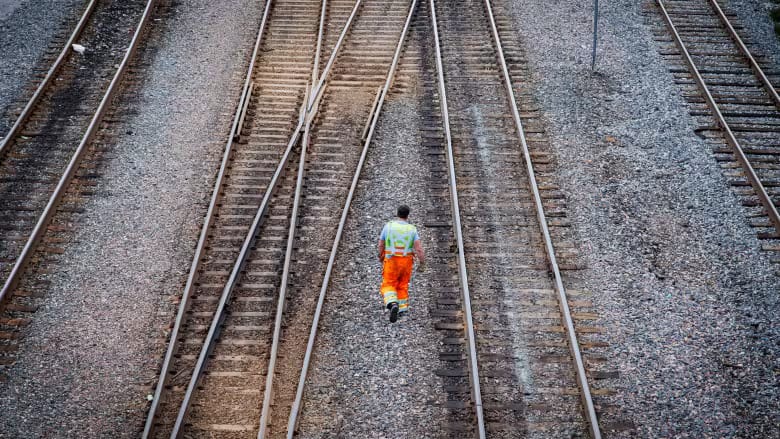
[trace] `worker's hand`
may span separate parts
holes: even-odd
[[[425,262],[420,262],[422,263],[418,263],[417,270],[420,273],[425,273],[427,269],[427,266]]]

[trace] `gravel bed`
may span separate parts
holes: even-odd
[[[411,208],[410,222],[418,225],[424,245],[427,239],[422,226],[426,209],[432,204],[430,190],[425,188],[427,168],[424,152],[419,147],[419,119],[415,93],[408,93],[390,98],[382,109],[376,140],[372,145],[345,231],[324,309],[312,369],[310,373],[300,427],[300,438],[419,438],[432,436],[431,426],[440,425],[444,415],[442,405],[446,396],[440,380],[432,371],[442,367],[438,356],[441,338],[429,313],[435,306],[435,298],[426,275],[414,274],[410,288],[410,314],[392,325],[383,311],[379,291],[381,268],[376,255],[376,244],[383,224],[394,216],[397,205],[407,203]]]
[[[774,30],[774,23],[770,16],[770,12],[777,4],[768,0],[718,0],[724,12],[735,14],[743,28],[737,30],[741,38],[749,41],[749,49],[767,57],[774,67],[780,65],[780,39]],[[762,64],[762,68],[770,67]],[[770,77],[773,82],[777,80]]]
[[[86,0],[12,0],[0,2],[0,66],[0,136],[4,136],[13,123],[15,118],[10,117],[9,110],[19,100],[28,99],[31,93],[25,93],[24,88],[32,84],[33,68],[43,61],[44,52],[48,49],[53,38],[71,32],[86,5]],[[69,29],[63,33],[61,29]]]
[[[631,437],[780,437],[778,362],[779,329],[776,323],[780,279],[746,220],[745,213],[726,182],[708,146],[693,134],[694,124],[654,42],[641,2],[624,0],[602,3],[597,71],[590,72],[592,11],[590,3],[502,0],[499,4],[512,4],[512,15],[534,72],[534,89],[548,123],[548,131],[559,159],[559,180],[569,200],[569,213],[575,223],[589,268],[576,274],[592,290],[602,318],[598,323],[606,327],[611,348],[608,364],[621,373],[615,401],[638,427]]]
[[[175,308],[173,297],[182,290],[242,82],[263,6],[256,0],[193,1],[168,6],[169,15],[154,20],[153,47],[143,53],[145,72],[142,83],[121,114],[132,114],[111,127],[120,136],[110,145],[111,153],[104,166],[96,194],[86,203],[76,225],[75,235],[51,277],[51,286],[26,333],[15,364],[0,392],[0,437],[138,437],[148,408],[147,396],[155,383],[165,346],[165,329],[173,320]]]

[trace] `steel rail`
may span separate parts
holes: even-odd
[[[284,169],[294,148],[300,137],[301,128],[304,124],[305,114],[305,100],[301,107],[299,121],[282,157],[279,162],[271,181],[266,189],[263,199],[251,226],[251,231],[243,243],[240,253],[234,266],[229,279],[222,293],[205,341],[202,348],[179,410],[175,424],[170,438],[178,438],[189,408],[193,396],[206,365],[208,357],[214,348],[214,342],[219,336],[225,317],[225,309],[230,300],[233,291],[247,258],[256,238],[256,232],[262,224],[269,205],[278,183],[284,173]]]
[[[158,0],[148,0],[147,4],[124,56],[107,89],[84,135],[37,222],[2,289],[0,293],[0,309],[10,299],[13,289],[17,287],[23,273],[34,252],[37,245],[43,237],[71,180],[77,171],[88,147],[94,138],[120,84],[129,63],[136,51],[141,39],[141,35],[147,23]]]
[[[727,140],[744,171],[748,180],[756,193],[777,233],[780,233],[780,215],[777,209],[744,152],[741,146],[724,117],[680,36],[662,0],[656,0],[664,18],[669,27],[680,50],[707,102],[718,124],[724,132]]]
[[[596,414],[580,349],[566,293],[547,222],[543,204],[524,129],[520,116],[510,74],[507,65],[501,41],[490,0],[484,0],[487,11],[493,37],[504,82],[508,96],[513,118],[519,138],[533,195],[537,215],[550,267],[554,277],[563,324],[566,329],[570,349],[574,362],[584,410],[590,429],[591,439],[601,439],[601,434],[598,419]]]
[[[456,178],[447,100],[444,73],[435,5],[434,0],[430,0],[431,22],[434,36],[438,85],[441,111],[446,143],[446,154],[453,221],[458,253],[458,268],[462,297],[462,306],[464,314],[464,322],[468,352],[469,376],[471,383],[472,397],[477,421],[478,437],[482,439],[486,437],[485,423],[480,384],[475,332],[474,328],[465,255]]]
[[[382,106],[391,86],[414,13],[417,6],[418,0],[412,0],[407,18],[398,41],[391,65],[384,85],[378,92],[371,111],[367,133],[363,136],[364,144],[343,209],[328,261],[311,326],[309,337],[294,401],[290,411],[287,428],[287,439],[293,439],[298,418],[300,412],[305,385],[317,335],[319,322],[341,239],[350,209],[374,133]]]
[[[174,355],[178,346],[178,336],[186,312],[189,307],[189,302],[196,279],[201,266],[209,230],[213,224],[217,207],[228,166],[234,150],[233,145],[238,136],[240,127],[243,121],[242,114],[247,106],[253,89],[252,82],[252,77],[262,42],[270,10],[273,0],[267,0],[246,75],[242,91],[225,148],[210,202],[198,241],[173,328],[158,382],[146,422],[142,437],[144,439],[151,437],[154,432],[154,420],[161,401],[163,390],[167,382]]]
[[[357,0],[332,51],[328,63],[323,70],[317,89],[310,92],[308,111],[304,137],[301,149],[301,158],[297,178],[295,194],[286,250],[280,287],[269,362],[266,372],[266,380],[257,439],[264,439],[270,418],[273,393],[273,383],[278,352],[281,336],[281,326],[284,313],[286,295],[297,227],[297,218],[300,201],[305,169],[305,155],[310,139],[310,129],[319,108],[319,103],[324,91],[331,70],[341,49],[342,44],[351,27],[359,9],[362,4],[362,0]]]
[[[307,110],[313,116],[315,112],[312,112],[315,102],[319,100],[324,91],[326,80],[335,62],[337,55],[349,29],[350,29],[353,21],[359,9],[362,4],[362,0],[356,0],[355,4],[334,47],[328,62],[324,68],[316,88],[314,90],[309,97],[309,106]]]
[[[309,85],[307,85],[299,121],[278,164],[272,180],[269,184],[249,230],[243,242],[242,247],[221,296],[211,324],[180,407],[172,432],[171,437],[178,437],[189,410],[190,403],[206,365],[208,357],[214,346],[213,342],[218,336],[225,317],[224,311],[228,303],[261,225],[271,199],[292,151],[299,141],[302,128],[308,125],[310,118],[308,114],[314,107],[316,101],[312,102],[309,98]],[[252,65],[255,61],[259,48],[262,30],[266,25],[271,0],[267,4],[253,57]],[[193,262],[193,270],[191,274],[192,282],[188,281],[187,298],[191,293],[191,289],[197,269],[194,264],[200,264],[200,252],[196,252],[196,258]],[[244,95],[245,97],[252,84],[251,79],[253,64],[248,71]],[[203,228],[199,247],[204,246],[208,228]],[[216,196],[220,186],[215,186],[215,193],[212,198],[213,203],[210,207],[211,212],[216,204]],[[222,178],[227,161],[227,151],[218,181]],[[338,51],[338,45],[327,64],[331,66]],[[238,131],[235,123],[230,136],[232,140]],[[241,111],[246,105],[242,98],[237,111]],[[175,349],[169,345],[169,350],[171,357]],[[183,319],[184,308],[180,306],[180,315]],[[324,90],[324,86],[320,83],[319,90]],[[323,79],[327,78],[327,72],[324,72]],[[232,147],[232,141],[229,141],[229,147]],[[181,323],[177,316],[177,324]],[[242,119],[237,115],[236,120]],[[339,44],[343,41],[340,37]]]
[[[365,141],[366,139],[374,119],[373,115],[377,107],[378,102],[382,93],[383,86],[379,86],[377,90],[374,100],[372,103],[370,113],[363,131],[361,135],[361,140]]]
[[[33,109],[37,104],[52,80],[57,73],[67,57],[73,51],[72,46],[81,34],[97,4],[99,0],[91,0],[85,10],[71,35],[56,60],[49,69],[47,73],[7,134],[0,145],[0,157],[3,157],[7,147],[17,135],[32,113]]]
[[[254,88],[254,82],[250,82],[249,87],[244,89],[244,91],[241,95],[240,103],[242,103],[238,108],[237,119],[238,121],[235,130],[231,129],[231,134],[233,134],[233,141],[240,141],[242,131],[247,113],[250,101],[251,100],[247,98],[252,96]]]
[[[321,52],[322,42],[324,31],[324,23],[326,18],[327,6],[327,0],[322,0],[321,9],[321,13],[315,55],[313,66],[312,84],[317,84],[317,81],[319,73],[319,67]]]
[[[225,317],[224,311],[228,303],[250,251],[256,238],[257,232],[261,226],[271,198],[282,175],[293,149],[300,139],[301,130],[308,127],[311,122],[311,111],[315,108],[318,101],[309,99],[311,87],[307,84],[298,124],[291,137],[283,155],[278,164],[272,180],[266,190],[262,201],[257,211],[252,224],[243,242],[241,250],[233,267],[231,274],[221,295],[219,303],[190,380],[170,437],[175,438],[179,436],[188,412],[190,403],[206,365],[208,357],[214,346],[214,341],[218,336]],[[339,38],[339,45],[334,50],[328,64],[330,67],[339,51],[340,44],[343,38]],[[245,90],[249,90],[251,86],[251,69],[247,77],[249,81],[245,86]],[[206,229],[201,233],[205,243]],[[267,15],[267,9],[264,17],[263,26],[265,26]],[[325,89],[321,82],[319,88],[320,92]],[[234,138],[236,127],[234,123],[234,131],[230,137]],[[345,27],[341,35],[345,34],[349,27]],[[323,82],[327,77],[327,70],[323,75]],[[241,101],[238,112],[245,105]],[[179,307],[181,315],[184,308]],[[256,46],[255,56],[259,46]],[[214,186],[217,191],[220,186]],[[172,353],[175,349],[169,349]],[[322,96],[321,92],[318,99]],[[261,32],[258,37],[262,36]]]
[[[734,41],[737,45],[742,53],[748,60],[751,67],[754,73],[762,83],[767,92],[769,93],[776,106],[780,107],[780,96],[751,53],[743,41],[734,28],[717,1],[718,0],[710,0],[708,1],[719,17]]]
[[[291,263],[298,223],[298,213],[300,208],[308,147],[310,142],[311,124],[307,122],[305,126],[299,159],[296,184],[288,234],[282,277],[278,298],[273,338],[269,362],[266,375],[266,382],[257,439],[264,439],[270,415],[270,407],[273,394],[273,383],[276,360],[278,356],[279,342],[281,334],[281,328],[283,317]]]
[[[316,45],[314,60],[312,67],[312,71],[311,86],[318,84],[319,66],[322,48],[322,41],[323,39],[327,8],[327,0],[322,0],[321,9],[320,20]],[[316,114],[316,109],[308,105],[306,111]],[[307,92],[306,96],[309,96],[310,90],[307,85]],[[305,130],[309,129],[308,122]],[[339,40],[336,47],[339,47],[340,43]],[[308,98],[304,102],[308,103]],[[326,75],[322,76],[326,78]]]

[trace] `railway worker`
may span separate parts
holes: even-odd
[[[410,210],[408,206],[402,204],[397,210],[397,219],[387,222],[382,230],[378,244],[378,257],[383,266],[383,278],[380,290],[384,304],[390,311],[390,322],[395,323],[400,315],[404,315],[408,310],[408,289],[413,267],[414,258],[418,258],[418,271],[425,272],[425,256],[416,227],[407,221]]]

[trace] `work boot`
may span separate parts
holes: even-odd
[[[395,323],[397,321],[398,317],[399,308],[397,303],[394,302],[390,304],[390,315],[389,319],[391,323]]]

